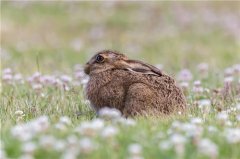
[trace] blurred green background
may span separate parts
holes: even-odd
[[[1,55],[3,68],[9,67],[24,74],[29,74],[35,71],[40,71],[44,73],[57,71],[70,72],[77,63],[84,64],[94,53],[103,49],[113,49],[124,53],[133,58],[142,60],[154,64],[164,64],[164,69],[172,73],[183,68],[192,68],[199,63],[204,62],[210,63],[211,67],[220,69],[240,62],[240,2],[58,2],[1,2]]]

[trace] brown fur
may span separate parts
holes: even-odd
[[[172,112],[180,111],[184,111],[186,106],[186,101],[181,89],[176,85],[174,79],[163,73],[158,69],[152,65],[146,64],[140,61],[130,60],[124,55],[112,51],[106,50],[98,53],[87,63],[85,67],[85,72],[91,76],[86,88],[86,93],[87,97],[90,101],[94,109],[97,111],[101,108],[106,106],[118,109],[126,116],[144,115],[155,114],[168,114]],[[98,54],[104,57],[104,61],[101,63],[97,63],[95,59]]]

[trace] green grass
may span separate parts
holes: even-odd
[[[228,3],[222,2],[120,2],[113,3],[107,2],[34,2],[30,3],[18,2],[1,2],[1,69],[12,68],[15,73],[21,73],[25,78],[38,71],[44,74],[59,75],[66,74],[74,77],[73,67],[77,64],[83,64],[97,51],[104,49],[111,49],[120,51],[135,59],[140,59],[152,64],[163,64],[165,72],[175,77],[182,68],[189,68],[193,74],[193,79],[189,84],[187,98],[189,106],[188,111],[185,115],[175,115],[168,117],[151,117],[147,118],[137,117],[135,126],[125,126],[106,121],[106,125],[114,126],[120,131],[112,138],[102,138],[100,134],[90,138],[98,147],[89,153],[80,153],[77,158],[129,158],[128,146],[133,143],[139,143],[142,147],[142,155],[145,159],[152,158],[196,158],[200,159],[209,158],[198,151],[197,146],[192,138],[187,138],[184,149],[183,157],[176,153],[174,147],[167,150],[160,149],[159,144],[166,140],[169,141],[172,135],[176,133],[185,136],[183,131],[174,130],[170,134],[172,123],[179,121],[189,124],[192,117],[199,117],[203,119],[203,123],[198,126],[204,130],[199,139],[208,138],[218,146],[218,153],[216,158],[227,159],[235,159],[240,158],[239,143],[231,144],[227,142],[224,132],[227,128],[239,129],[240,123],[237,119],[240,110],[232,111],[229,116],[232,126],[222,123],[216,119],[219,108],[226,110],[233,108],[239,103],[239,94],[229,94],[231,100],[226,101],[213,93],[213,89],[224,88],[224,69],[238,63],[240,59],[240,46],[238,32],[234,28],[234,22],[239,24],[238,11],[239,2]],[[39,145],[39,138],[48,135],[53,136],[66,142],[68,137],[73,135],[77,136],[77,142],[86,136],[78,134],[73,130],[85,121],[91,121],[97,118],[96,114],[91,110],[85,100],[83,87],[70,84],[70,91],[65,91],[52,87],[43,88],[40,93],[35,92],[28,83],[10,85],[2,81],[0,114],[1,124],[1,141],[3,145],[3,150],[9,158],[18,158],[23,155],[22,148],[23,143],[11,135],[11,129],[18,124],[15,111],[20,110],[26,114],[20,122],[25,123],[44,115],[49,117],[50,127],[47,131],[37,135],[30,141],[39,146],[32,156],[40,159],[61,158],[63,154],[67,152],[68,147],[62,151],[57,151],[50,148],[45,149]],[[200,99],[211,99],[213,102],[210,113],[205,114],[194,104]],[[72,122],[65,131],[56,130],[55,125],[61,116],[68,116]],[[191,91],[194,80],[201,80],[203,87],[208,88],[210,92],[204,93],[199,96]],[[197,69],[197,65],[202,62],[209,63],[209,75],[205,80]],[[239,73],[235,78],[234,89],[238,89]],[[209,125],[217,128],[216,132],[208,132]],[[75,40],[80,40],[79,49],[73,46]],[[213,17],[204,15],[209,11]],[[211,23],[215,18],[219,19],[215,23]],[[162,138],[158,136],[160,132],[164,134]]]

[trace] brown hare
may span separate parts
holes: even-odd
[[[108,107],[115,108],[121,111],[124,116],[147,115],[168,114],[172,112],[184,111],[186,106],[186,101],[181,89],[176,85],[174,79],[165,74],[160,70],[153,66],[140,61],[128,59],[125,55],[114,51],[105,50],[100,52],[99,52],[90,59],[85,66],[84,70],[86,74],[88,74],[90,78],[86,87],[86,96],[90,101],[93,108],[97,111],[102,108],[107,106]]]

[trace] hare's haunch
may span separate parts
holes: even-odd
[[[186,106],[186,101],[181,89],[176,84],[173,78],[165,74],[160,70],[153,66],[140,61],[130,60],[124,55],[113,51],[106,50],[100,52],[93,56],[85,66],[84,70],[90,77],[89,81],[86,88],[86,94],[91,103],[92,107],[97,111],[106,106],[120,110],[125,116],[144,115],[168,114],[172,112],[180,111],[184,111]]]

